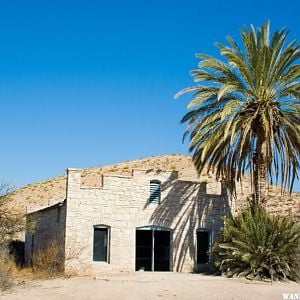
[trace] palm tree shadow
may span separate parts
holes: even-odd
[[[150,219],[153,225],[169,227],[173,232],[173,270],[178,272],[185,271],[196,271],[207,270],[207,266],[200,266],[196,264],[196,233],[198,229],[206,229],[211,233],[212,243],[217,239],[224,225],[223,217],[226,215],[231,215],[231,209],[230,200],[225,185],[221,183],[221,190],[219,194],[211,194],[207,193],[207,184],[205,183],[178,180],[176,176],[171,176],[168,181],[164,182],[161,186],[162,200],[153,213]]]

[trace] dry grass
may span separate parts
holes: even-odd
[[[0,249],[0,291],[10,290],[15,284],[17,277],[19,277],[22,268],[17,267],[16,263],[15,258],[13,255],[9,254],[9,248],[7,244],[1,244]]]
[[[64,251],[63,246],[64,244],[59,241],[53,240],[48,243],[46,247],[35,252],[32,257],[32,269],[35,277],[47,278],[54,277],[58,276],[62,274],[64,270]]]
[[[3,257],[3,253],[1,256],[0,267],[0,290],[4,291],[9,289],[13,286],[14,280],[14,275],[16,272],[16,267],[13,260],[7,257]],[[5,256],[7,255],[5,254],[4,254]]]

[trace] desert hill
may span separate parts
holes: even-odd
[[[179,178],[187,180],[200,180],[194,167],[190,156],[178,155],[166,155],[164,156],[158,156],[124,162],[112,165],[89,168],[82,170],[82,186],[96,187],[101,185],[101,178],[103,174],[110,175],[130,175],[133,169],[150,169],[174,171],[178,171]],[[16,205],[25,211],[29,211],[57,203],[63,201],[66,197],[66,175],[64,175],[41,182],[30,184],[19,189],[11,196],[15,206]]]
[[[198,182],[215,183],[214,175],[205,175],[198,176],[190,156],[174,154],[172,155],[154,156],[152,157],[124,162],[112,165],[89,168],[82,170],[82,186],[93,187],[101,186],[101,180],[103,175],[130,175],[133,169],[148,169],[174,171],[178,171],[178,177],[183,180],[200,181]],[[42,182],[30,184],[15,191],[11,196],[13,206],[21,209],[24,213],[28,212],[63,201],[66,197],[66,175],[62,175]],[[269,190],[269,196],[268,209],[272,212],[281,214],[294,216],[300,220],[300,193],[293,193],[291,196],[287,195],[282,196],[279,188],[270,185]],[[246,198],[250,191],[250,186],[249,181],[246,177],[243,184],[243,189],[238,188],[236,204],[236,211],[244,205]]]

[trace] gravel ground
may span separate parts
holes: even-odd
[[[283,294],[291,293],[300,296],[300,284],[291,282],[287,283],[277,282],[272,284],[265,282],[250,281],[243,279],[229,279],[221,277],[194,274],[137,272],[130,274],[125,273],[104,275],[95,278],[84,277],[59,278],[48,280],[34,280],[21,282],[10,292],[5,292],[0,295],[1,299],[31,300],[34,299],[63,299],[61,300],[74,299],[128,299],[132,300],[139,299],[229,299],[255,300],[262,299],[284,299]]]

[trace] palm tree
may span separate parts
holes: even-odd
[[[250,29],[245,28],[241,30],[242,42],[241,48],[232,37],[227,37],[228,47],[217,43],[221,56],[226,60],[221,60],[205,54],[196,54],[201,60],[197,69],[191,72],[195,82],[200,84],[181,90],[175,97],[188,93],[192,93],[193,97],[181,122],[188,124],[184,137],[190,136],[190,151],[192,152],[195,165],[199,173],[203,172],[205,166],[216,173],[217,179],[224,179],[228,182],[231,192],[235,192],[235,185],[246,173],[250,173],[255,202],[262,205],[265,201],[266,185],[268,180],[277,184],[280,178],[282,188],[287,188],[291,193],[296,176],[298,178],[300,152],[300,67],[298,61],[300,54],[300,47],[295,40],[287,44],[288,33],[286,29],[282,29],[276,32],[270,38],[270,25],[268,21],[256,31],[252,25]]]

